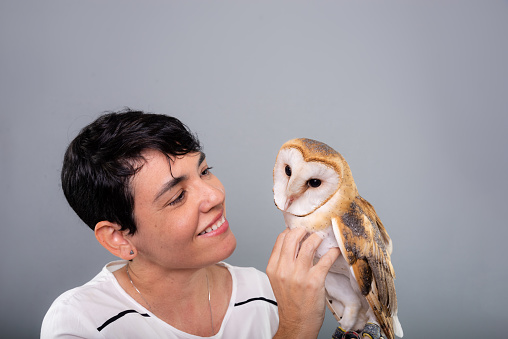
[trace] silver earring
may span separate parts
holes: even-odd
[[[134,251],[132,249],[130,252],[130,255],[133,255],[134,253]]]

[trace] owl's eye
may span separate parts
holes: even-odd
[[[290,177],[292,173],[291,171],[291,167],[288,165],[286,165],[285,170],[286,175],[289,177]]]
[[[321,180],[317,179],[311,179],[309,180],[308,181],[308,185],[311,187],[315,188],[320,186],[321,184]]]

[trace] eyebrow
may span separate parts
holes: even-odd
[[[199,151],[200,155],[198,163],[198,167],[202,164],[206,157],[206,156],[204,152],[200,152]]]
[[[154,203],[155,202],[163,195],[181,182],[187,179],[189,177],[186,175],[182,175],[184,176],[174,177],[163,185],[163,186],[156,195],[154,199]],[[199,152],[199,158],[198,162],[197,167],[201,166],[206,157],[205,153],[201,152]]]

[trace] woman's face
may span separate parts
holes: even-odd
[[[130,238],[138,253],[135,260],[142,260],[147,264],[153,264],[166,269],[199,268],[223,260],[232,254],[236,246],[236,240],[225,217],[225,191],[223,185],[210,171],[203,153],[193,153],[170,159],[158,151],[148,150],[142,154],[146,161],[139,172],[134,175],[131,184],[134,201],[134,216],[138,231]]]

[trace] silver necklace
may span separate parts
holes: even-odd
[[[206,276],[208,295],[208,302],[210,314],[211,324],[212,336],[214,335],[213,320],[213,315],[211,305],[211,296],[209,284],[208,274],[206,272]],[[126,272],[131,284],[138,293],[142,299],[146,304],[151,313],[154,313],[151,307],[151,306],[143,296],[141,292],[138,289],[133,282],[129,273],[128,264],[126,266]]]

